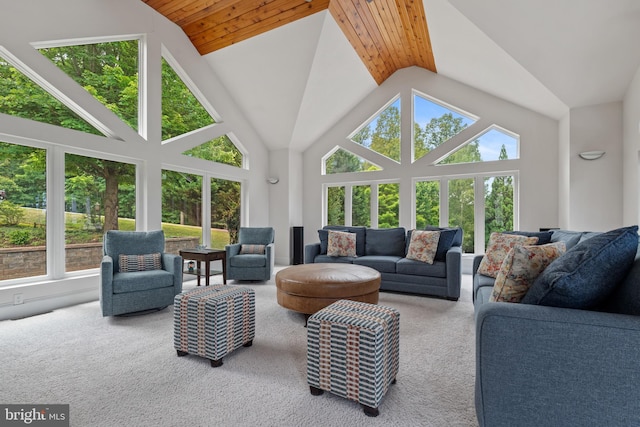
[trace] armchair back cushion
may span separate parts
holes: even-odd
[[[108,255],[112,257],[114,265],[114,272],[120,272],[120,255],[143,255],[164,252],[164,248],[165,242],[163,230],[156,230],[147,232],[133,231],[107,231],[104,236],[103,245],[104,255]]]
[[[239,231],[239,238],[238,243],[243,244],[263,245],[267,245],[274,242],[274,229],[271,227],[241,227]]]

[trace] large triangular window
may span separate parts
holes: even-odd
[[[385,107],[382,111],[361,127],[353,134],[349,137],[352,141],[361,145],[395,161],[400,163],[400,150],[401,144],[400,139],[401,131],[400,127],[401,123],[400,118],[400,98],[398,97]]]
[[[461,131],[475,122],[477,118],[453,108],[431,98],[414,93],[413,98],[414,130],[413,128],[413,161],[418,160],[432,150],[445,142]]]
[[[224,135],[188,150],[183,153],[184,155],[210,161],[238,167],[243,167],[243,153],[238,149],[229,136]]]
[[[512,133],[494,126],[492,126],[484,132],[458,149],[438,163],[441,164],[454,164],[491,161],[514,159],[519,159],[519,137]]]
[[[139,40],[127,40],[122,41],[40,48],[39,51],[92,95],[134,130],[138,130],[138,62]]]
[[[24,118],[102,136],[100,132],[56,98],[18,70],[10,63],[0,56],[0,113]]]
[[[354,172],[378,171],[383,169],[377,165],[342,148],[337,147],[324,158],[324,175],[332,174]]]
[[[162,60],[162,141],[166,140],[215,123],[215,121],[172,67],[163,57]]]

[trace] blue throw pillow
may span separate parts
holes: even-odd
[[[446,254],[452,246],[461,246],[462,242],[461,235],[462,237],[462,229],[458,227],[456,228],[443,228],[428,226],[424,230],[435,231],[440,231],[440,236],[436,253],[435,258],[436,261],[446,261]],[[411,237],[409,233],[407,241],[409,242]]]
[[[552,233],[551,242],[553,243],[561,241],[565,243],[567,250],[571,249],[574,246],[579,242],[582,236],[582,232],[566,230],[562,230],[558,229],[559,230],[553,230]]]
[[[523,299],[522,303],[581,309],[592,309],[603,303],[606,299],[627,274],[634,260],[638,247],[638,225],[614,230],[595,236],[575,245],[564,254],[551,263],[536,280]]]
[[[604,311],[615,313],[635,315],[640,315],[640,244],[634,262],[627,275],[623,281],[616,288],[610,296],[603,308]]]

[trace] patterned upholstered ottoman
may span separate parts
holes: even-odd
[[[223,357],[241,346],[250,347],[255,334],[255,295],[253,289],[237,286],[215,285],[207,287],[194,289],[176,295],[174,302],[174,346],[179,357],[192,354],[210,359],[212,368],[221,366]]]
[[[339,300],[311,316],[308,320],[307,378],[312,395],[320,395],[325,390],[345,398],[361,403],[367,416],[377,416],[379,412],[378,407],[390,384],[395,383],[399,362],[399,312],[393,308],[348,300]]]

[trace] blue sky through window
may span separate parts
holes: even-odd
[[[506,149],[508,159],[515,159],[519,158],[518,147],[518,139],[497,129],[494,128],[478,137],[480,153],[483,161],[494,161],[499,159],[501,148],[504,145]]]
[[[438,118],[448,113],[452,114],[454,118],[461,118],[464,126],[466,127],[474,123],[476,120],[470,117],[461,114],[445,107],[437,103],[424,98],[418,95],[414,95],[414,121],[422,128],[434,118]]]

